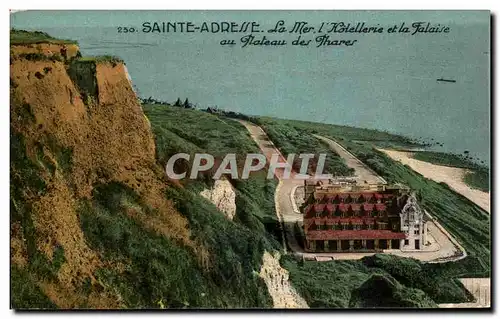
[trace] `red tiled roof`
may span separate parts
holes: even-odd
[[[374,206],[374,204],[364,204],[364,210],[367,211],[372,211]]]
[[[386,205],[384,204],[375,204],[375,206],[378,211],[382,211],[386,210]]]
[[[326,206],[326,210],[330,213],[334,211],[335,209],[335,205],[331,204],[327,204]]]
[[[354,239],[405,239],[405,234],[401,232],[393,232],[389,230],[319,230],[312,230],[307,232],[306,236],[307,240],[331,240]]]
[[[376,199],[382,199],[383,197],[383,195],[378,193],[375,193],[374,195]]]
[[[314,206],[314,211],[317,212],[323,212],[325,205],[323,204],[317,204],[315,205]]]
[[[371,217],[359,216],[357,216],[353,217],[317,217],[319,218],[314,217],[303,220],[309,224],[315,223],[317,221],[321,223],[325,223],[329,225],[333,224],[342,223],[347,223],[351,222],[354,224],[359,223],[357,224],[361,224],[364,222],[368,224],[372,224],[375,222],[375,218]]]
[[[353,211],[360,211],[361,205],[362,204],[353,204],[349,205],[351,206]]]

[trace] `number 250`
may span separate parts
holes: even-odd
[[[136,29],[133,27],[118,27],[118,33],[131,33],[136,32]]]

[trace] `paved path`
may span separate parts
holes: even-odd
[[[332,150],[345,160],[346,165],[351,168],[355,169],[355,178],[358,184],[368,183],[371,184],[388,184],[382,177],[377,174],[337,142],[329,138],[324,137],[319,135],[313,134],[317,138],[321,140],[327,144]]]
[[[298,246],[294,238],[293,227],[296,221],[303,219],[301,213],[294,213],[293,205],[290,196],[293,190],[299,185],[303,185],[303,181],[290,179],[282,179],[284,169],[275,169],[275,176],[279,181],[276,189],[275,198],[275,204],[277,216],[279,221],[284,228],[281,235],[284,251],[287,252],[287,243],[292,245],[292,250],[295,248],[294,243]],[[271,294],[276,307],[283,308],[308,308],[307,304],[291,285],[288,279],[288,272],[283,269],[287,275],[281,274],[281,279],[279,283],[275,282],[279,278],[274,278],[276,270],[279,266],[279,258],[274,261],[275,270],[270,276],[269,280],[271,284],[266,283],[271,290]],[[278,162],[282,163],[286,162],[286,160],[268,137],[261,127],[247,121],[237,120],[247,128],[252,138],[257,144],[269,162],[274,154],[278,154],[279,157]]]
[[[296,189],[296,187],[304,184],[303,180],[287,179],[282,179],[282,170],[277,170],[276,176],[279,181],[275,196],[276,213],[284,228],[284,232],[283,236],[286,236],[286,241],[288,245],[293,251],[302,250],[296,240],[295,237],[294,227],[296,222],[302,221],[302,215],[294,211],[291,197],[292,191]],[[241,120],[237,120],[246,127],[252,137],[268,160],[270,160],[273,154],[279,154],[281,163],[286,161],[282,154],[268,137],[266,133],[259,126],[249,122]]]

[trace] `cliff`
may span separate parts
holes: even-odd
[[[192,142],[180,138],[181,132],[160,128],[163,122],[175,121],[177,127],[189,119],[169,116],[163,109],[159,115],[146,117],[133,89],[123,61],[113,56],[81,57],[77,44],[71,41],[54,39],[43,32],[11,31],[10,64],[10,136],[11,140],[10,181],[11,225],[11,305],[17,309],[50,308],[185,308],[189,307],[226,308],[273,307],[273,301],[265,282],[258,274],[262,266],[264,251],[274,251],[279,245],[265,229],[275,224],[259,217],[264,213],[275,217],[272,201],[262,209],[262,202],[268,203],[265,180],[237,185],[229,201],[240,201],[238,208],[231,207],[235,220],[230,220],[213,204],[200,195],[200,182],[203,189],[211,187],[204,181],[167,181],[163,168],[165,151],[180,152]],[[216,137],[231,147],[240,147],[240,141],[255,148],[249,136],[241,134]],[[220,128],[203,124],[199,128],[216,134]],[[189,140],[199,142],[199,131],[193,130]],[[211,115],[214,126],[226,123]],[[194,123],[199,124],[199,113]],[[244,152],[234,148],[235,153]]]
[[[64,261],[55,273],[56,279],[50,280],[48,276],[31,274],[47,296],[59,307],[74,307],[78,305],[78,287],[88,278],[92,285],[96,284],[94,271],[104,265],[100,255],[88,246],[80,224],[78,208],[85,200],[92,200],[96,187],[110,183],[120,183],[127,186],[140,196],[141,200],[152,212],[146,216],[131,208],[126,213],[144,227],[187,246],[193,246],[186,219],[179,214],[164,194],[167,185],[162,168],[155,162],[155,143],[149,124],[135,95],[122,62],[106,59],[79,59],[78,47],[74,44],[49,43],[11,44],[10,78],[11,146],[11,253],[13,264],[19,268],[28,267],[36,257],[50,265],[56,259],[58,252],[64,251]],[[112,307],[120,305],[120,301],[105,289],[99,293],[96,289],[88,298],[88,307]]]

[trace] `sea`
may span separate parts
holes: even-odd
[[[371,128],[443,144],[431,147],[432,150],[462,154],[467,151],[479,162],[490,165],[490,52],[490,11],[147,11],[76,11],[21,11],[10,14],[11,28],[44,31],[55,37],[77,40],[83,55],[116,55],[124,59],[136,90],[140,96],[172,102],[187,99],[199,108],[214,107],[249,114]],[[320,35],[328,40],[321,45]],[[445,78],[456,82],[436,81]]]

